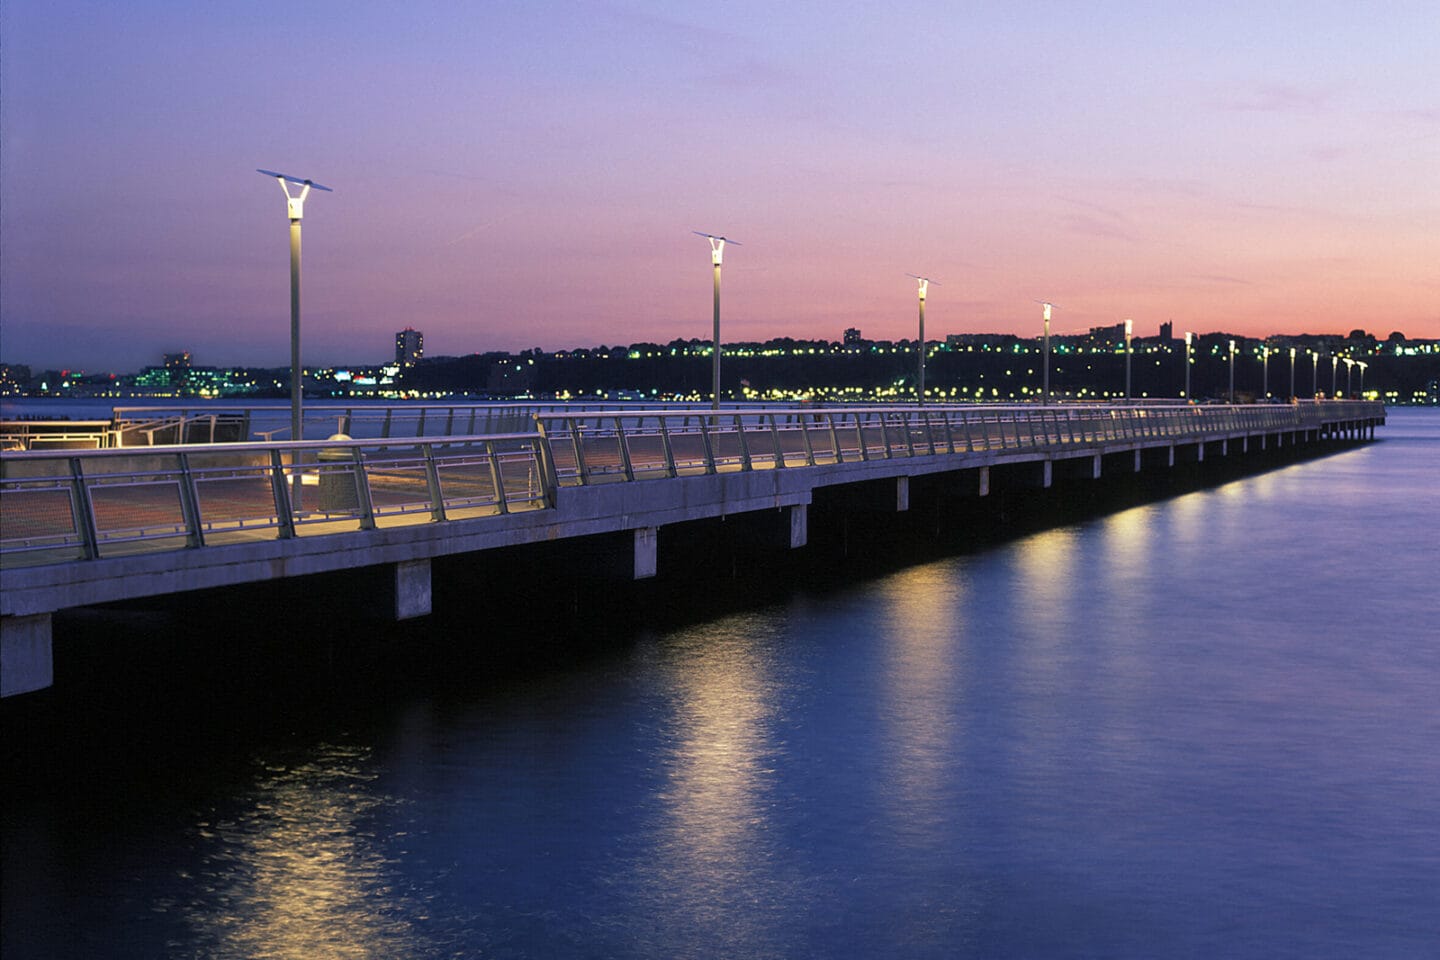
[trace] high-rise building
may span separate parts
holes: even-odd
[[[1173,332],[1173,321],[1166,321],[1160,325],[1159,335],[1161,340],[1169,342],[1174,339]]]
[[[414,366],[423,356],[423,333],[408,327],[395,334],[395,363],[402,367]]]

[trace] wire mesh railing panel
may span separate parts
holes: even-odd
[[[60,561],[84,558],[86,550],[83,533],[77,526],[73,486],[68,478],[39,478],[33,479],[5,480],[0,486],[0,556],[7,566]]]
[[[366,452],[363,463],[364,485],[367,489],[372,515],[378,524],[383,518],[391,518],[414,514],[433,515],[437,507],[430,480],[429,458],[422,453],[397,455],[385,450]],[[352,481],[357,498],[361,487]]]
[[[714,465],[717,470],[734,470],[742,468],[746,458],[746,450],[740,433],[733,424],[722,422],[719,426],[706,427],[713,455]]]
[[[668,476],[668,469],[665,438],[657,432],[646,431],[637,433],[627,432],[623,440],[626,445],[634,478],[638,480],[658,478]]]
[[[86,481],[86,490],[95,527],[97,549],[100,556],[134,552],[148,541],[177,541],[183,546],[189,536],[180,479],[173,475],[152,475],[128,480],[107,479],[97,482]]]
[[[470,515],[488,515],[500,512],[496,480],[496,472],[488,455],[483,451],[458,456],[436,457],[435,466],[441,498],[447,517],[458,518],[457,511]]]
[[[548,500],[539,460],[533,453],[513,451],[496,455],[497,468],[505,496],[506,509],[510,512],[541,509],[547,506]]]

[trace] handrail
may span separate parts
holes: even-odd
[[[353,440],[274,444],[191,444],[102,450],[6,453],[0,461],[3,521],[0,531],[0,558],[7,567],[94,559],[128,554],[490,516],[553,507],[542,439],[533,433],[380,442]]]
[[[1383,416],[1383,404],[1365,401],[1315,401],[1286,405],[1142,405],[984,406],[970,405],[815,407],[746,411],[603,410],[534,415],[538,430],[550,442],[558,484],[569,486],[735,469],[743,471],[976,452],[1053,451],[1084,444],[1194,440],[1242,433],[1321,429],[1326,423]],[[658,447],[648,440],[657,435],[664,439]]]
[[[0,455],[0,560],[6,567],[102,558],[126,554],[477,518],[556,508],[561,488],[742,472],[866,464],[865,471],[880,469],[883,461],[992,455],[1049,456],[1102,450],[1113,443],[1134,446],[1203,442],[1237,436],[1320,429],[1381,419],[1384,405],[1362,401],[1324,401],[1285,405],[1148,406],[1070,405],[1045,407],[964,405],[694,409],[631,408],[532,414],[535,431],[410,438],[182,444],[109,449],[6,452]]]

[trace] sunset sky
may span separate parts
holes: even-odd
[[[396,329],[422,329],[428,356],[710,337],[711,281],[707,243],[689,231],[720,232],[744,244],[725,250],[723,339],[836,338],[850,325],[877,339],[915,335],[915,272],[938,279],[927,304],[927,334],[1040,331],[1039,298],[1058,303],[1053,330],[1067,334],[1133,317],[1140,336],[1173,319],[1176,329],[1250,334],[1367,331],[1440,338],[1440,3],[1208,2],[773,3],[356,2],[222,3],[7,0],[1,5],[0,360],[126,372],[188,349],[199,365],[289,364],[288,247],[284,197],[257,166],[313,178],[336,192],[310,195],[304,222],[304,353],[307,363],[375,363],[391,357]]]

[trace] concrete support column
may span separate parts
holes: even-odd
[[[428,558],[395,563],[393,574],[394,602],[394,616],[397,621],[429,615],[432,611],[432,599],[431,562]]]
[[[1048,490],[1052,486],[1053,480],[1053,464],[1051,460],[1046,460],[1041,464],[1042,468],[1041,487]]]
[[[1228,456],[1228,439],[1222,439],[1220,442],[1220,456]]]
[[[0,697],[6,697],[47,688],[53,684],[53,658],[51,613],[0,617]]]
[[[989,496],[990,492],[990,469],[989,466],[978,468],[977,495],[981,497]]]
[[[805,546],[808,542],[808,504],[796,504],[789,508],[790,533],[789,542],[790,549],[794,549]]]
[[[896,495],[895,506],[896,512],[905,512],[909,510],[909,484],[910,478],[905,476],[896,477]]]
[[[1133,473],[1138,473],[1142,472],[1142,467],[1143,461],[1142,454],[1142,450],[1138,449],[1134,451]]]
[[[635,580],[647,579],[655,577],[658,569],[658,527],[643,527],[633,530],[633,576]]]

